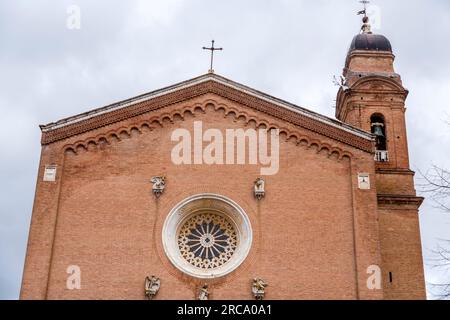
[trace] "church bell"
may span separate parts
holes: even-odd
[[[373,123],[372,126],[373,130],[372,130],[374,135],[378,136],[376,137],[384,138],[383,127],[384,129],[384,124],[380,123]]]

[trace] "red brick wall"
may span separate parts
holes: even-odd
[[[417,198],[413,179],[414,173],[410,169],[405,115],[406,111],[405,102],[408,92],[403,87],[399,76],[394,73],[393,64],[393,56],[388,53],[370,52],[357,52],[348,58],[345,71],[350,89],[346,91],[340,90],[338,96],[337,117],[345,122],[369,132],[371,131],[371,116],[376,113],[384,115],[389,162],[376,164],[376,188],[378,196],[383,199],[378,203],[379,221],[379,234],[381,250],[384,293],[386,299],[425,299],[425,288],[418,214],[419,207],[423,199]],[[393,276],[393,282],[389,283],[389,271]]]
[[[380,232],[383,266],[383,280],[385,296],[386,299],[426,299],[420,234],[417,213],[417,209],[413,207],[407,208],[402,208],[394,205],[383,207],[380,211]],[[392,282],[389,281],[389,272],[392,272]]]
[[[25,299],[143,299],[143,283],[146,275],[154,274],[161,278],[162,285],[157,299],[194,299],[202,282],[185,276],[170,264],[162,248],[161,232],[165,217],[176,204],[190,195],[206,192],[222,194],[236,201],[248,213],[253,229],[253,244],[249,255],[243,264],[227,277],[210,282],[211,299],[251,299],[250,284],[253,277],[261,277],[269,283],[267,299],[367,299],[384,297],[382,290],[371,291],[366,288],[367,266],[375,264],[381,265],[376,190],[362,191],[357,189],[357,172],[369,172],[375,187],[375,169],[372,155],[248,109],[214,95],[210,95],[160,110],[51,144],[43,148],[21,296]],[[205,128],[229,129],[255,126],[256,121],[245,122],[246,116],[224,115],[228,106],[245,111],[247,117],[266,121],[296,134],[298,138],[287,138],[283,132],[280,141],[280,170],[278,174],[266,178],[267,197],[259,203],[252,196],[253,181],[259,176],[259,166],[245,165],[221,166],[174,166],[170,160],[170,150],[176,144],[169,141],[172,130],[182,127],[192,130],[194,121],[203,121]],[[153,122],[151,131],[143,127],[120,135],[120,141],[110,138],[105,142],[87,144],[88,150],[79,147],[76,154],[70,152],[63,153],[63,147],[120,128],[129,128],[133,124],[187,105],[205,106],[207,101],[224,109],[214,111],[214,107],[207,107],[204,113],[197,110],[194,116],[186,112],[183,119],[176,115],[173,123],[164,119],[162,127]],[[66,290],[66,267],[77,264],[81,269],[81,290]],[[151,193],[150,177],[164,174],[167,178],[166,192],[157,201]],[[59,164],[57,182],[42,182],[44,165]],[[332,154],[325,148],[341,150]],[[346,153],[351,157],[342,157]]]

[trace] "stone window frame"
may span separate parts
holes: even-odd
[[[179,270],[185,274],[195,278],[204,279],[208,279],[219,278],[227,275],[234,271],[244,262],[248,255],[252,246],[253,234],[249,217],[241,207],[234,201],[222,195],[206,193],[191,196],[181,201],[170,211],[165,220],[162,230],[162,240],[165,253],[171,263]],[[185,222],[194,215],[207,210],[213,211],[224,216],[233,224],[238,236],[238,242],[232,257],[224,264],[216,268],[210,269],[203,269],[195,267],[182,257],[178,244],[178,239],[179,231]]]

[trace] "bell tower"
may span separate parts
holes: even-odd
[[[370,30],[369,17],[364,17],[361,32],[353,38],[346,60],[343,75],[345,82],[338,93],[336,115],[339,120],[373,133],[376,137],[376,160],[379,168],[392,169],[409,169],[409,162],[405,120],[405,101],[409,92],[403,87],[401,77],[394,70],[394,56],[391,45],[388,39],[382,35],[373,34]]]
[[[346,58],[341,85],[337,95],[336,118],[344,122],[372,133],[375,139],[374,150],[375,178],[378,201],[378,207],[384,291],[385,298],[400,299],[407,296],[407,292],[420,299],[425,297],[423,266],[418,216],[418,210],[424,198],[417,197],[414,182],[414,173],[410,168],[405,117],[406,113],[405,102],[409,92],[403,85],[400,75],[395,72],[394,65],[395,58],[390,41],[385,36],[372,33],[368,18],[365,10],[359,13],[364,14],[363,23],[360,33],[353,38]]]

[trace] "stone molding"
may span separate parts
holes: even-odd
[[[336,156],[337,160],[341,160],[345,157],[350,158],[354,157],[352,153],[337,146],[333,146],[326,142],[307,136],[303,133],[285,127],[281,127],[268,119],[254,116],[242,111],[237,108],[228,106],[220,103],[214,100],[209,99],[201,103],[191,105],[187,105],[182,108],[152,116],[148,119],[132,124],[126,127],[122,126],[114,130],[71,143],[63,145],[62,150],[67,153],[79,154],[79,150],[87,151],[102,146],[106,146],[121,141],[122,134],[128,138],[133,137],[133,131],[140,135],[146,131],[150,132],[158,128],[164,127],[165,123],[174,124],[178,117],[183,121],[187,113],[193,116],[199,113],[204,114],[209,106],[213,107],[215,112],[222,110],[224,111],[224,117],[233,116],[235,122],[242,119],[248,126],[252,121],[257,128],[263,126],[268,130],[274,129],[278,129],[281,135],[286,135],[285,141],[289,141],[293,140],[296,145],[303,145],[309,148],[316,147],[318,152],[325,151],[328,157]]]
[[[272,97],[274,102],[269,101],[270,96],[251,94],[213,79],[209,80],[178,89],[169,93],[156,96],[122,108],[100,111],[93,115],[88,114],[76,121],[63,120],[61,124],[57,123],[41,126],[42,133],[41,144],[45,145],[71,137],[118,122],[142,115],[149,112],[159,110],[165,107],[207,94],[212,93],[255,110],[335,140],[368,152],[373,152],[373,140],[370,134],[359,129],[296,106],[285,103],[286,107],[281,106],[281,102],[277,104],[277,99]]]

